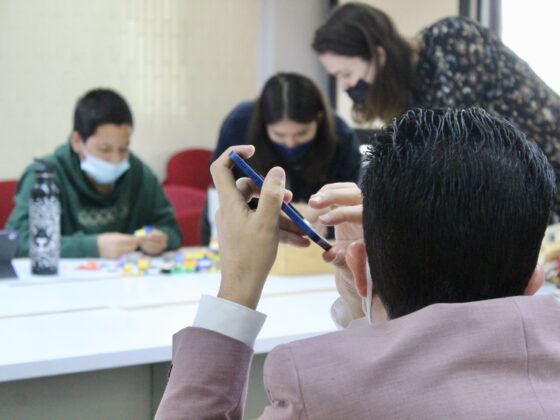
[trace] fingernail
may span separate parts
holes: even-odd
[[[284,173],[282,169],[278,167],[273,167],[269,172],[269,176],[272,178],[280,179],[284,179]]]
[[[332,220],[332,218],[330,214],[329,213],[319,216],[319,220],[323,223],[330,223]]]
[[[310,197],[310,201],[312,200],[316,203],[320,203],[323,199],[323,197],[319,194],[315,194]]]

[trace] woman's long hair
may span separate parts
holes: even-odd
[[[371,6],[357,3],[349,3],[335,9],[325,23],[316,30],[312,46],[314,50],[320,54],[329,52],[339,55],[351,57],[358,57],[372,63],[375,67],[375,80],[369,90],[367,99],[364,104],[354,104],[353,111],[353,116],[356,121],[363,122],[370,122],[377,118],[387,122],[404,111],[409,106],[412,92],[417,89],[419,83],[413,65],[413,50],[409,43],[400,35],[391,19],[383,12]],[[377,47],[382,47],[386,53],[385,63],[381,66]]]
[[[335,132],[333,117],[319,88],[307,77],[293,73],[279,73],[268,80],[256,102],[247,133],[247,143],[255,145],[256,150],[255,154],[251,159],[251,164],[264,174],[273,167],[280,164],[298,171],[306,181],[314,184],[325,179],[336,149],[337,138]],[[274,150],[267,133],[267,125],[280,122],[285,120],[289,120],[297,123],[306,124],[316,121],[318,126],[316,135],[309,151],[301,161],[292,163],[279,157],[278,153]]]

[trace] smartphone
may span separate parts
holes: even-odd
[[[333,247],[324,237],[320,235],[302,215],[290,204],[284,201],[282,205],[282,210],[301,230],[308,237],[326,251]],[[255,182],[258,187],[262,188],[264,179],[242,158],[235,152],[230,152],[229,156],[237,167],[248,177]]]

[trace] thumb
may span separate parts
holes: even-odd
[[[261,190],[257,209],[256,213],[263,223],[277,224],[279,219],[280,212],[285,190],[285,173],[283,169],[279,167],[273,167],[267,174],[264,180],[263,186]]]

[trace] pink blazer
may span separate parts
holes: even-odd
[[[549,296],[540,297],[516,297],[459,304],[435,304],[406,316],[379,325],[354,328],[279,346],[270,353],[265,364],[265,383],[271,404],[261,415],[266,419],[560,419],[560,302]],[[245,388],[252,350],[242,343],[214,332],[196,328],[187,328],[174,335],[172,369],[168,385],[156,415],[156,419],[241,419]]]

